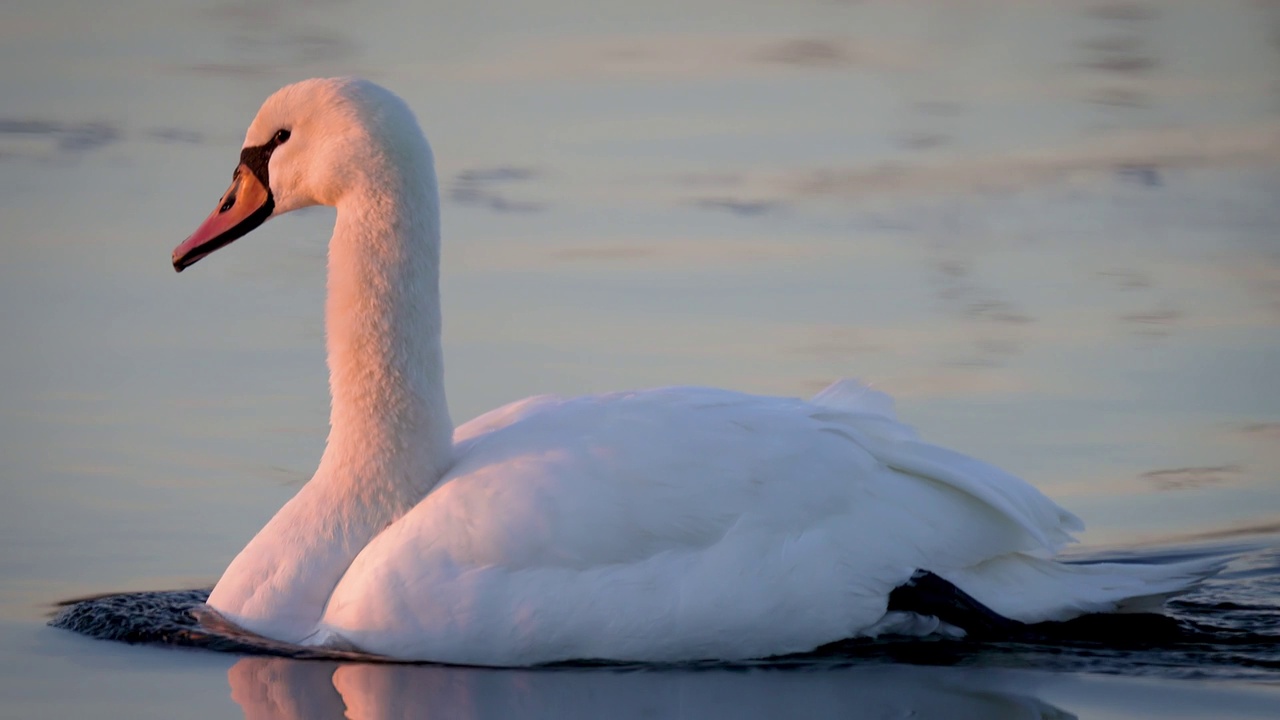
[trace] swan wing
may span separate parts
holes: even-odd
[[[1063,539],[1072,518],[1024,483],[969,459],[951,468],[953,456],[914,439],[871,390],[856,396],[848,385],[809,402],[700,388],[673,388],[572,399],[542,398],[502,409],[458,429],[458,462],[428,497],[382,533],[357,557],[332,595],[322,623],[325,637],[340,637],[359,648],[400,658],[509,665],[577,658],[672,660],[699,657],[741,658],[803,650],[867,630],[884,617],[888,593],[920,567],[941,571],[970,567],[1006,553],[1047,552],[1045,541]]]

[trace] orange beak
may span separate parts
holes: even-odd
[[[172,254],[172,261],[175,271],[180,272],[209,254],[243,236],[264,222],[274,211],[274,200],[270,190],[243,162],[235,171],[232,183],[220,202],[218,209],[208,216],[192,235],[175,248]]]

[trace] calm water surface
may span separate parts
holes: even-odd
[[[446,348],[451,411],[460,420],[526,395],[696,383],[806,396],[838,376],[859,376],[896,395],[901,413],[927,436],[1021,473],[1086,519],[1089,548],[1247,537],[1254,548],[1276,545],[1280,514],[1280,4],[1265,1],[879,2],[472,3],[413,8],[335,0],[222,2],[8,0],[0,9],[0,638],[0,716],[328,717],[439,713],[449,716],[790,714],[949,717],[1270,717],[1280,701],[1275,679],[1184,681],[1138,666],[1115,677],[1004,667],[825,666],[805,672],[765,670],[507,672],[303,662],[102,644],[43,627],[53,601],[97,592],[205,586],[311,472],[322,448],[328,409],[320,317],[330,210],[281,219],[180,277],[169,268],[169,252],[211,209],[236,162],[243,129],[270,90],[301,77],[355,72],[391,86],[415,107],[436,149],[444,199]]]

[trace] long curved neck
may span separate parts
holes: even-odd
[[[315,476],[271,520],[231,563],[208,599],[207,604],[246,629],[286,642],[302,642],[315,627],[333,590],[354,558],[374,537],[420,501],[452,462],[452,427],[444,394],[438,278],[439,252],[438,196],[430,164],[416,176],[371,172],[370,181],[347,192],[339,203],[334,235],[330,243],[326,327],[332,398],[330,437]]]
[[[379,178],[352,189],[339,203],[337,220],[329,251],[326,332],[332,398],[330,435],[322,468],[359,476],[362,482],[395,481],[417,498],[434,484],[450,462],[452,426],[444,391],[439,290],[440,238],[437,197],[433,178]],[[408,470],[414,475],[395,477]]]

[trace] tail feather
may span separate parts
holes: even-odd
[[[1065,563],[1018,554],[995,558],[970,568],[936,573],[999,614],[1026,623],[1061,621],[1092,613],[1158,612],[1167,600],[1195,588],[1197,584],[1220,571],[1228,561],[1220,557],[1165,564],[1125,563]]]
[[[887,394],[874,389],[858,380],[851,378],[845,378],[835,382],[815,395],[810,401],[814,404],[848,412],[880,416],[897,421],[893,398]]]
[[[950,487],[974,498],[996,510],[1026,533],[1029,542],[1008,550],[1031,553],[1039,557],[1051,557],[1074,539],[1070,533],[1084,528],[1080,519],[1054,502],[1028,483],[996,467],[953,451],[921,441],[913,429],[895,419],[892,398],[853,379],[843,379],[819,393],[809,402],[826,410],[813,417],[857,431],[856,440],[882,463],[899,472]]]
[[[896,419],[892,398],[853,379],[844,379],[819,392],[810,402],[817,407],[814,417],[839,426],[886,466],[903,474],[950,487],[989,506],[1024,533],[1028,541],[1005,550],[1006,554],[963,568],[924,567],[1000,615],[1024,623],[1062,621],[1090,613],[1157,612],[1168,599],[1194,588],[1199,582],[1221,570],[1227,561],[1218,556],[1173,563],[1063,563],[1052,558],[1084,523],[1025,482],[993,466],[920,440],[914,430]]]

